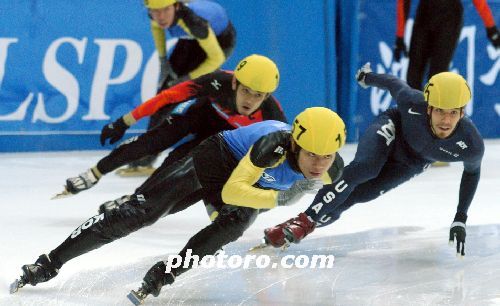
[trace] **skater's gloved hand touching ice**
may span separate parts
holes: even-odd
[[[449,242],[450,246],[454,244],[454,240],[456,240],[456,245],[457,257],[463,258],[465,254],[465,248],[466,228],[466,224],[467,215],[462,212],[457,212],[453,222],[450,227]]]

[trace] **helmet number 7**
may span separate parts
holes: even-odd
[[[298,126],[298,127],[300,130],[299,134],[297,136],[297,140],[299,140],[302,135],[303,134],[308,130],[301,125],[297,123],[299,122],[296,119],[294,126],[294,128]],[[292,133],[293,135],[293,130]]]

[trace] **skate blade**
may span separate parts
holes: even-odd
[[[125,177],[140,177],[149,176],[157,169],[153,167],[135,167],[133,168],[124,168],[116,170],[115,172],[118,176]]]
[[[261,243],[261,244],[251,247],[248,251],[250,252],[262,249],[268,248],[270,245],[265,243]]]
[[[67,186],[64,186],[64,190],[62,192],[55,195],[50,199],[52,200],[59,199],[69,197],[74,195],[68,191],[66,187]]]
[[[437,161],[431,164],[432,167],[445,167],[450,166],[450,163],[449,162],[445,162]]]
[[[264,249],[271,247],[271,245],[269,244],[264,243],[260,244],[250,248],[248,251],[249,252],[256,251]],[[291,244],[287,243],[280,247],[279,248],[281,252],[285,252],[290,246],[290,245]]]
[[[131,290],[131,291],[127,296],[128,299],[135,305],[142,305],[144,301],[145,297],[137,291]]]
[[[16,279],[10,286],[10,291],[9,289],[10,294],[14,294],[15,293],[21,288],[25,285],[24,284],[20,279]]]
[[[280,247],[281,252],[283,252],[287,250],[290,246],[291,244],[289,240],[285,238],[285,244]]]

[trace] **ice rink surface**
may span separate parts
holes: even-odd
[[[431,168],[416,178],[372,202],[355,206],[344,214],[338,222],[316,231],[299,244],[292,245],[286,252],[268,248],[251,254],[268,255],[277,263],[284,255],[335,255],[335,261],[331,269],[266,268],[212,269],[198,268],[181,275],[172,286],[164,287],[160,296],[146,299],[146,305],[500,305],[500,140],[486,141],[486,152],[483,161],[481,179],[475,198],[469,210],[465,259],[456,258],[454,249],[448,245],[448,231],[456,210],[462,163],[456,163],[444,168]],[[33,263],[40,254],[49,252],[65,239],[72,231],[95,213],[99,204],[132,192],[144,179],[118,177],[113,173],[103,178],[96,187],[73,197],[51,201],[50,197],[61,190],[66,178],[77,175],[97,162],[106,151],[80,152],[0,154],[1,191],[0,196],[0,305],[131,305],[126,298],[127,293],[140,285],[142,278],[151,265],[171,254],[176,254],[194,233],[209,223],[202,203],[198,203],[183,212],[162,219],[153,225],[67,263],[53,280],[33,287],[27,286],[14,295],[8,293],[8,285],[20,275],[22,264]],[[298,205],[280,208],[262,214],[241,239],[225,247],[226,254],[248,255],[248,248],[259,243],[264,228],[281,222],[304,210],[313,198],[305,196]],[[353,157],[356,145],[349,145],[340,152],[347,162]]]

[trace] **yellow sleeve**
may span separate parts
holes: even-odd
[[[328,173],[327,171],[326,171],[321,178],[322,182],[323,180],[324,185],[331,184],[332,184],[332,179]]]
[[[193,79],[206,74],[214,71],[219,68],[223,64],[225,60],[225,56],[223,51],[218,42],[216,36],[211,27],[208,27],[208,34],[207,38],[197,40],[202,49],[204,50],[207,56],[204,62],[203,62],[196,68],[189,73],[189,77]],[[192,35],[188,28],[183,20],[179,20],[178,25],[187,33]]]
[[[222,190],[222,200],[226,203],[231,205],[249,207],[259,209],[266,208],[268,209],[276,207],[276,202],[278,191],[261,189],[261,188],[252,187],[260,178],[265,168],[261,168],[257,167],[251,162],[249,153],[247,153],[239,163],[232,173]]]
[[[158,25],[155,21],[151,21],[151,30],[155,45],[155,47],[158,52],[159,57],[165,57],[166,55],[166,37],[164,29],[158,26]]]

